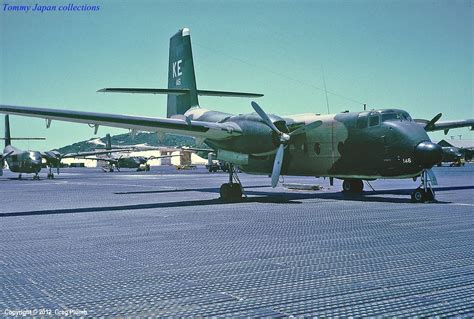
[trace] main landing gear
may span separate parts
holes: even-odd
[[[364,185],[362,180],[358,179],[347,179],[345,180],[344,180],[342,185],[343,191],[344,193],[351,194],[358,194],[362,193]]]
[[[54,179],[54,175],[52,171],[52,167],[49,167],[49,171],[47,177],[49,179]]]
[[[229,163],[229,183],[225,183],[221,185],[220,190],[220,198],[225,201],[229,202],[242,200],[243,192],[243,188],[233,165]]]
[[[33,180],[39,180],[40,178],[38,173],[35,173],[33,176]],[[20,178],[21,180],[21,177]]]
[[[431,182],[432,183],[436,185],[436,180],[434,176],[430,176],[428,170],[423,170],[422,174],[421,175],[421,185],[416,189],[412,192],[411,197],[412,202],[417,203],[419,203],[435,201],[435,193],[431,186]]]

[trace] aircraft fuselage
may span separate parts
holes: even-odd
[[[5,147],[4,153],[8,153],[13,151],[12,155],[6,158],[10,171],[17,173],[25,173],[29,174],[32,173],[36,174],[41,171],[42,158],[40,152],[34,151],[26,151],[20,150],[10,145]]]
[[[296,137],[286,148],[281,173],[287,175],[366,179],[391,178],[404,178],[418,176],[422,170],[435,164],[433,159],[423,158],[433,145],[422,125],[414,122],[405,110],[376,110],[360,112],[347,112],[328,115],[306,114],[283,117],[270,115],[272,122],[283,131],[296,125],[304,125],[317,121],[322,121],[322,125]],[[185,115],[194,120],[214,122],[233,122],[242,129],[242,135],[223,141],[206,140],[207,144],[213,148],[221,151],[222,156],[235,156],[236,165],[246,173],[271,174],[278,142],[277,138],[256,113],[241,115],[234,115],[201,109],[190,109]]]

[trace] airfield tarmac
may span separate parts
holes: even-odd
[[[412,205],[409,194],[419,184],[410,180],[376,181],[371,184],[376,191],[366,191],[363,196],[347,197],[340,192],[340,180],[331,188],[328,180],[310,178],[286,177],[285,183],[321,184],[325,189],[316,191],[288,190],[281,186],[271,189],[269,177],[239,174],[249,198],[242,203],[224,203],[219,200],[218,189],[228,179],[225,173],[209,173],[203,168],[181,171],[168,167],[153,167],[150,172],[125,171],[105,174],[98,169],[64,169],[55,180],[43,179],[39,181],[9,179],[16,176],[6,170],[0,180],[0,316],[14,317],[14,311],[43,310],[44,315],[109,316],[332,316],[447,316],[470,317],[474,316],[474,163],[460,168],[434,168],[439,184],[436,188],[438,203]]]

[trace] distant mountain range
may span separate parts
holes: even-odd
[[[195,147],[196,145],[195,140],[190,137],[186,137],[177,135],[167,134],[163,141],[160,142],[156,133],[138,133],[132,138],[130,133],[126,133],[124,134],[116,135],[111,137],[112,145],[129,145],[146,144],[150,146],[164,146],[175,147],[184,146]],[[98,148],[105,148],[105,137],[101,138],[96,138],[71,144],[57,149],[61,154],[91,151]]]

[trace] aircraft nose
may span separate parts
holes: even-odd
[[[430,168],[441,161],[443,156],[443,151],[441,146],[437,144],[430,142],[420,142],[415,148],[415,161],[419,164],[424,168]]]

